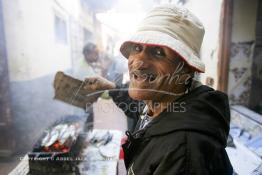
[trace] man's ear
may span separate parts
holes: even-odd
[[[194,76],[195,72],[196,71],[193,71],[190,67],[186,65],[186,62],[185,65],[183,68],[183,70],[181,74],[180,73],[179,84],[183,84],[187,85],[190,84]]]
[[[186,85],[190,83],[188,82],[190,82],[192,78],[192,74],[190,73],[184,73],[180,75],[179,80],[179,84],[183,84]]]

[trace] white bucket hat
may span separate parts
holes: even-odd
[[[179,55],[188,65],[194,69],[199,72],[205,72],[205,66],[199,57],[199,54],[203,38],[205,31],[203,26],[201,22],[191,13],[187,9],[179,8],[170,4],[164,5],[154,8],[146,17],[142,22],[135,33],[126,41],[120,46],[120,51],[127,59],[129,56],[131,43],[135,43],[149,45],[165,46],[171,49]]]

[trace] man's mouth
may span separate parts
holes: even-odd
[[[153,82],[155,79],[156,81],[157,75],[151,71],[145,70],[134,70],[136,71],[132,71],[130,74],[131,78],[137,81],[144,82]]]

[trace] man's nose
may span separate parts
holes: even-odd
[[[145,51],[144,49],[143,51],[142,51],[134,56],[133,63],[134,66],[138,69],[146,69],[150,67],[149,60],[150,62],[150,58],[149,56]]]

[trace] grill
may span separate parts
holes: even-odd
[[[78,170],[76,166],[80,160],[80,152],[84,144],[84,133],[83,135],[84,121],[80,117],[74,116],[68,116],[56,122],[43,133],[43,134],[33,147],[33,151],[28,154],[29,158],[29,167],[30,175],[64,174],[78,174]]]

